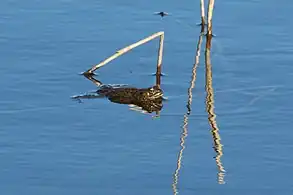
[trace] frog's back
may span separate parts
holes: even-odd
[[[104,95],[109,98],[110,101],[123,104],[139,104],[143,102],[153,101],[157,99],[162,98],[163,94],[162,90],[157,86],[155,86],[148,88],[142,88],[126,87],[122,87],[116,88],[109,86],[105,86],[97,91],[98,94],[103,95]]]

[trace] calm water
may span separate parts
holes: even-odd
[[[199,2],[190,0],[183,3],[176,1],[89,1],[59,0],[43,1],[31,0],[27,1],[1,0],[0,5],[0,85],[1,89],[0,106],[0,192],[4,195],[28,194],[32,195],[95,194],[175,194],[257,194],[293,194],[292,120],[293,110],[291,102],[293,91],[293,49],[292,2],[288,0],[274,1],[260,0],[238,1],[231,0],[217,1],[214,14],[214,32],[217,36],[212,41],[213,89],[215,93],[215,108],[223,152],[220,162],[224,171],[219,185],[218,170],[205,101],[205,73],[203,53],[199,64],[190,115],[185,115],[196,46],[200,29],[194,25],[199,21]],[[130,110],[127,105],[114,104],[105,99],[86,100],[81,103],[72,100],[70,96],[94,90],[95,86],[78,74],[119,49],[159,30],[164,30],[166,35],[163,65],[163,72],[168,75],[162,79],[162,87],[169,100],[164,103],[160,118],[155,119],[150,115]],[[98,71],[99,79],[106,83],[125,83],[148,88],[156,80],[151,74],[155,72],[157,41],[153,41],[112,62]],[[170,12],[172,16],[162,19],[151,14],[162,10]]]

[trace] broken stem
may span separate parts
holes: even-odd
[[[160,31],[148,37],[137,42],[119,50],[114,54],[98,64],[93,66],[93,67],[82,74],[86,75],[90,75],[93,74],[94,71],[110,62],[111,61],[122,55],[135,48],[151,40],[164,35],[164,32],[162,31]],[[160,58],[160,62],[162,61]],[[162,53],[162,51],[159,52]]]

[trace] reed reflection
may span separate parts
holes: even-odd
[[[206,96],[206,108],[208,115],[208,120],[212,129],[211,130],[212,135],[214,144],[214,149],[216,153],[215,161],[218,168],[217,178],[219,184],[223,184],[225,183],[224,178],[225,174],[225,170],[223,165],[221,161],[221,158],[223,154],[223,149],[219,132],[219,129],[216,120],[216,115],[214,109],[214,93],[212,85],[212,67],[210,53],[211,47],[212,37],[213,36],[208,34],[206,37],[206,48],[205,53],[206,83],[206,87],[205,85],[207,95]]]
[[[192,74],[189,88],[188,89],[188,99],[186,107],[187,107],[187,112],[184,114],[183,119],[183,123],[182,130],[180,138],[180,150],[178,154],[176,170],[175,171],[173,174],[173,180],[172,187],[174,195],[178,194],[178,187],[177,187],[179,179],[179,174],[181,167],[183,155],[183,152],[185,148],[185,142],[186,138],[188,135],[188,118],[191,113],[192,95],[192,91],[195,85],[196,77],[196,71],[199,63],[201,44],[202,44],[203,34],[201,33],[198,40],[195,58],[195,62],[193,67],[192,70]]]

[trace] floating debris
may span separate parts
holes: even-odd
[[[163,17],[171,14],[168,13],[166,12],[161,11],[163,12],[155,12],[154,15],[161,15],[159,16]]]

